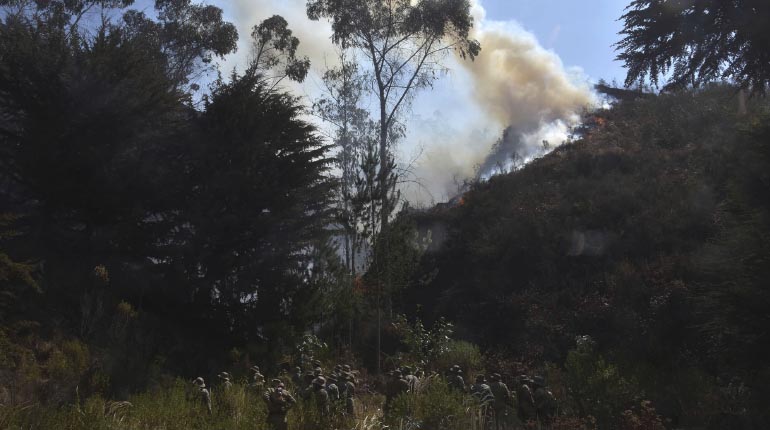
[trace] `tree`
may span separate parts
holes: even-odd
[[[623,39],[615,45],[620,54],[616,58],[624,62],[628,70],[626,87],[649,78],[656,86],[660,76],[671,75],[665,88],[695,86],[718,79],[732,79],[741,87],[760,93],[764,92],[770,82],[770,34],[767,30],[767,23],[770,19],[770,3],[764,0],[634,0],[621,18],[624,22]]]
[[[311,61],[306,57],[296,58],[296,51],[300,43],[299,39],[292,35],[292,31],[288,28],[288,24],[284,18],[278,15],[274,15],[253,27],[252,36],[253,47],[252,48],[254,57],[251,62],[251,68],[263,74],[263,79],[274,81],[273,87],[286,78],[302,83],[308,72]],[[267,76],[270,72],[276,73],[275,75]]]
[[[192,287],[194,309],[221,325],[237,340],[255,340],[258,330],[272,340],[289,335],[284,329],[294,319],[308,314],[303,306],[308,305],[312,287],[307,280],[313,268],[313,257],[327,239],[332,191],[336,183],[327,175],[333,161],[325,155],[329,149],[316,133],[314,127],[300,119],[302,108],[297,99],[279,91],[271,90],[258,74],[246,73],[242,76],[233,75],[229,81],[216,81],[200,119],[195,153],[193,157],[188,199],[188,239],[181,239],[188,246],[183,259],[185,277]],[[307,320],[296,326],[305,327]]]
[[[364,207],[371,203],[371,196],[358,186],[360,177],[366,176],[363,170],[366,166],[363,157],[375,138],[376,123],[371,119],[368,111],[361,107],[365,91],[365,78],[360,72],[355,59],[350,60],[345,50],[339,52],[340,67],[328,69],[323,75],[324,95],[313,104],[313,112],[332,128],[331,136],[337,149],[336,163],[340,173],[340,184],[337,194],[336,218],[341,228],[346,265],[350,274],[356,277],[356,272],[362,262],[356,260],[368,232],[368,212]]]
[[[190,80],[194,80],[207,71],[215,56],[221,58],[236,50],[238,35],[234,25],[223,20],[221,8],[203,4],[194,4],[189,0],[156,0],[155,5],[158,15],[157,21],[150,19],[142,12],[133,10],[126,13],[123,18],[129,31],[142,38],[148,46],[158,47],[164,55],[169,77],[180,85],[187,84]]]
[[[349,47],[360,51],[366,58],[371,74],[370,87],[378,102],[379,124],[379,167],[378,176],[381,211],[378,215],[380,227],[383,231],[394,208],[387,184],[390,174],[392,132],[399,115],[418,89],[429,87],[443,69],[440,61],[443,55],[456,49],[464,59],[468,55],[472,60],[480,51],[479,42],[468,38],[473,23],[469,11],[470,6],[467,0],[339,0],[309,0],[307,6],[308,16],[314,20],[327,17],[332,23],[333,41],[344,49]]]
[[[177,89],[177,81],[169,75],[164,55],[159,46],[146,44],[147,37],[122,24],[103,23],[92,36],[84,36],[74,41],[66,21],[38,16],[8,15],[0,27],[0,145],[4,180],[3,195],[9,210],[20,215],[12,226],[20,233],[9,250],[27,260],[43,261],[45,269],[42,274],[49,293],[80,284],[75,272],[87,277],[95,265],[115,260],[124,263],[121,267],[147,267],[152,248],[162,222],[149,221],[148,215],[156,216],[168,209],[170,177],[175,168],[162,162],[167,153],[179,148],[172,141],[184,116],[187,94]],[[63,300],[73,299],[72,294],[65,294]]]

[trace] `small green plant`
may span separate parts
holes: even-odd
[[[485,428],[489,420],[488,411],[473,398],[456,390],[451,389],[441,377],[433,377],[428,379],[416,393],[405,393],[394,400],[390,411],[386,417],[386,424],[391,428],[407,430],[412,429],[472,430]]]
[[[482,355],[478,346],[469,342],[463,341],[451,341],[443,352],[436,359],[433,364],[436,370],[442,372],[454,365],[459,365],[466,375],[473,373],[482,368]]]
[[[613,428],[625,409],[636,401],[636,397],[641,394],[636,384],[622,375],[618,367],[608,362],[598,353],[594,351],[593,343],[584,338],[578,338],[578,347],[568,353],[565,365],[566,379],[572,399],[576,403],[578,411],[581,416],[595,416],[601,428]]]
[[[398,315],[392,324],[395,331],[399,336],[406,349],[406,353],[402,357],[402,361],[410,364],[414,364],[424,368],[437,361],[438,358],[450,352],[452,344],[453,325],[441,317],[430,329],[425,327],[420,319],[416,319],[414,323],[410,323],[405,315]]]

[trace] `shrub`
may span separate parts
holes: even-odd
[[[627,410],[623,413],[622,420],[621,430],[666,430],[663,420],[656,412],[650,401],[642,401],[638,412]]]
[[[482,367],[482,356],[478,346],[474,344],[464,341],[451,341],[443,353],[438,356],[432,366],[440,372],[446,371],[450,367],[456,364],[460,366],[466,376],[474,373]]]
[[[418,393],[407,393],[400,396],[393,401],[392,409],[387,417],[386,422],[393,428],[408,429],[467,430],[484,428],[484,414],[480,413],[481,409],[474,399],[450,388],[442,378],[434,377],[427,380]]]
[[[628,407],[635,402],[636,396],[641,394],[635,383],[621,375],[618,367],[608,362],[589,345],[584,345],[578,349],[569,351],[565,364],[566,376],[570,392],[579,412],[583,416],[590,415],[596,417],[600,428],[614,428],[617,420]]]

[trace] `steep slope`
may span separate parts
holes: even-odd
[[[704,91],[662,95],[623,103],[599,113],[586,137],[561,147],[516,172],[474,185],[458,206],[409,215],[424,233],[431,229],[434,242],[404,299],[405,307],[427,318],[450,316],[464,336],[487,347],[503,351],[534,367],[548,361],[562,364],[577,335],[591,335],[601,349],[637,379],[668,417],[685,415],[691,381],[683,376],[686,369],[698,369],[698,378],[709,381],[737,376],[746,381],[769,378],[768,366],[758,359],[770,351],[767,331],[770,300],[768,288],[770,209],[767,197],[770,190],[770,130],[766,100],[755,100],[749,114],[738,118],[735,88],[713,87]],[[765,403],[767,384],[757,384],[754,400]]]

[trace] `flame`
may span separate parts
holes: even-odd
[[[463,196],[459,198],[458,205],[460,206],[464,206],[466,202],[465,197]]]
[[[602,128],[607,124],[607,120],[605,118],[597,116],[594,117],[594,122],[599,126],[597,127]]]

